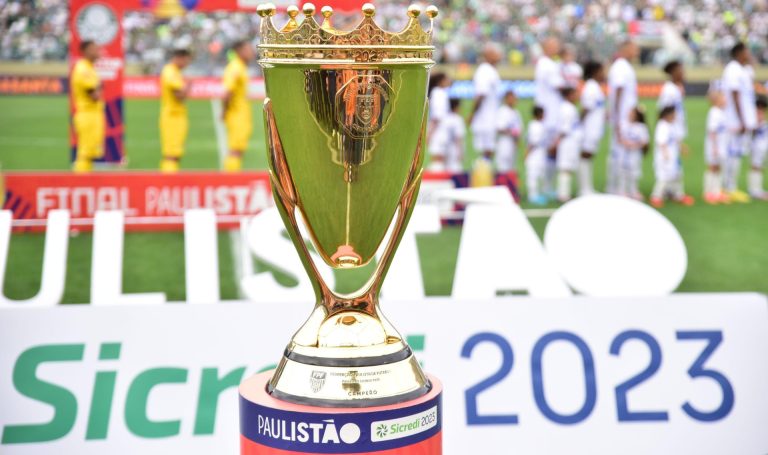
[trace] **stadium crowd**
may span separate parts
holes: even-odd
[[[482,43],[490,40],[503,46],[503,60],[511,64],[533,64],[543,52],[539,43],[544,34],[556,33],[573,46],[583,58],[606,59],[628,32],[658,42],[641,55],[641,63],[659,64],[669,56],[664,52],[652,52],[654,48],[683,46],[687,64],[708,64],[728,61],[728,50],[738,41],[745,41],[759,63],[768,63],[768,3],[760,0],[619,0],[601,0],[566,2],[547,0],[436,0],[436,4],[443,12],[436,37],[440,60],[447,63],[477,63],[481,60]],[[181,45],[193,51],[193,61],[189,69],[192,74],[211,74],[222,69],[226,62],[224,52],[228,44],[239,38],[257,36],[258,18],[255,14],[237,13],[190,13],[168,19],[157,18],[150,12],[133,11],[126,14],[124,19],[126,58],[139,65],[146,74],[158,74],[166,57],[166,50]],[[0,0],[0,59],[33,61],[66,59],[68,42],[68,3],[57,0]],[[377,1],[377,19],[386,28],[397,29],[404,21],[399,1]],[[357,20],[357,14],[337,14],[335,21],[341,29],[346,22]]]
[[[17,60],[30,61],[63,60],[67,58],[69,41],[68,12],[67,2],[52,0],[21,1],[17,0],[0,0],[0,60]]]

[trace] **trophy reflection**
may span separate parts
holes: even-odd
[[[259,62],[264,72],[267,96],[264,107],[269,164],[275,202],[316,292],[317,301],[309,318],[292,339],[267,389],[274,397],[294,403],[335,407],[361,407],[399,403],[425,395],[432,387],[408,345],[379,310],[379,291],[415,204],[422,173],[428,73],[432,65],[432,21],[437,14],[435,6],[425,9],[431,26],[425,31],[419,22],[420,8],[409,6],[407,26],[399,33],[384,32],[374,21],[375,9],[370,3],[363,6],[364,18],[353,31],[339,31],[332,26],[332,9],[322,8],[323,23],[316,22],[314,4],[303,5],[303,21],[296,20],[301,11],[295,6],[288,8],[289,21],[279,30],[272,22],[275,6],[268,3],[257,8],[262,19]],[[352,294],[335,294],[321,278],[300,231],[300,222],[306,227],[313,248],[327,265],[341,270],[365,267],[380,253],[373,273],[363,287]]]

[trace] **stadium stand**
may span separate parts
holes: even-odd
[[[768,3],[757,0],[728,1],[700,0],[685,2],[666,0],[611,1],[607,0],[568,2],[545,0],[437,0],[437,4],[446,14],[442,17],[437,40],[440,60],[445,63],[476,63],[484,41],[489,39],[503,44],[506,62],[512,65],[532,64],[541,53],[538,43],[543,35],[554,31],[578,49],[580,58],[609,59],[619,40],[631,33],[644,45],[641,63],[657,65],[673,57],[682,58],[689,64],[705,65],[726,62],[728,50],[739,40],[746,40],[759,63],[768,63],[766,40],[768,25]],[[124,17],[127,62],[136,64],[144,74],[158,74],[169,48],[183,46],[191,49],[196,57],[189,74],[211,74],[221,71],[226,60],[225,49],[232,41],[246,37],[257,39],[257,16],[253,14],[215,14],[191,13],[168,20],[155,18],[151,13],[133,12]],[[0,3],[0,59],[34,61],[67,59],[67,2],[52,0],[6,0]],[[377,18],[385,28],[396,29],[403,20],[400,6],[390,1],[378,1]],[[334,19],[341,29],[357,19],[356,15],[337,14]]]

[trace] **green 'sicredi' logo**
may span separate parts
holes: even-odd
[[[67,436],[74,426],[79,414],[87,413],[86,441],[107,439],[118,373],[114,368],[96,372],[89,406],[79,401],[74,393],[63,386],[41,379],[38,375],[38,369],[47,364],[58,362],[79,362],[84,360],[85,344],[38,345],[25,351],[18,357],[13,370],[13,384],[17,392],[28,398],[45,404],[53,408],[53,416],[49,421],[7,425],[3,428],[1,444],[37,443],[56,440]],[[153,389],[159,385],[188,384],[189,369],[176,367],[159,367],[144,370],[132,379],[125,395],[124,422],[129,431],[138,437],[149,438],[159,438],[179,435],[182,420],[153,420],[148,416],[149,398]],[[215,367],[201,369],[196,405],[194,435],[211,435],[214,431],[219,397],[225,390],[237,387],[244,378],[247,369],[243,366],[224,372]],[[109,361],[120,360],[121,343],[104,343],[100,345],[99,356],[100,365],[109,366]]]

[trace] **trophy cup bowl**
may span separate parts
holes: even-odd
[[[365,407],[401,403],[427,394],[432,386],[403,338],[381,313],[378,302],[381,285],[413,209],[421,180],[429,71],[432,65],[432,22],[438,10],[431,6],[425,11],[431,26],[426,31],[419,22],[420,10],[416,5],[408,8],[408,23],[400,33],[385,32],[374,22],[375,10],[369,3],[363,6],[364,19],[351,31],[336,30],[331,23],[332,9],[322,8],[323,23],[315,21],[315,6],[305,3],[301,22],[297,6],[288,7],[288,23],[278,30],[273,23],[276,7],[267,3],[257,9],[262,19],[258,61],[263,69],[266,88],[264,114],[272,188],[276,205],[313,285],[317,300],[311,316],[292,338],[266,390],[274,397],[292,403],[326,407]],[[362,268],[377,258],[373,274],[362,288],[352,294],[335,294],[321,278],[299,225],[304,225],[314,251],[331,268],[344,270]]]

